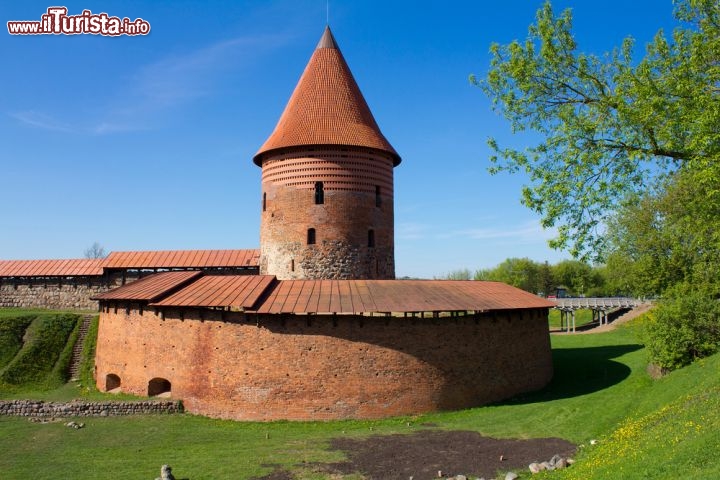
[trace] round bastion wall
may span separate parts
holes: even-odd
[[[212,417],[242,420],[281,420],[367,419],[473,407],[544,387],[553,375],[546,309],[518,310],[454,317],[424,318],[345,315],[252,315],[208,310],[162,311],[121,306],[103,309],[100,320],[95,371],[98,388],[144,396],[156,394],[182,400],[186,411]]]

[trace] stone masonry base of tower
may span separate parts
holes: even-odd
[[[101,312],[96,361],[97,388],[147,396],[161,393],[182,400],[187,411],[212,417],[243,420],[309,420],[359,418],[376,418],[473,407],[544,387],[552,378],[552,364],[546,309],[511,310],[455,317],[424,318],[346,315],[256,315],[195,309],[158,311],[120,304]]]

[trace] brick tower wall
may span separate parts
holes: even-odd
[[[394,262],[393,160],[388,154],[373,150],[353,147],[296,151],[271,155],[262,161],[262,201],[260,245],[261,249],[260,273],[276,275],[280,279],[394,279]],[[317,182],[322,182],[322,203],[318,203],[316,197]],[[315,229],[315,244],[308,244],[308,229]]]
[[[182,400],[188,412],[220,418],[246,420],[376,418],[473,407],[544,387],[552,378],[552,362],[546,309],[510,310],[464,317],[416,318],[341,315],[335,316],[251,315],[211,310],[168,310],[163,314],[146,307],[143,312],[135,305],[128,309],[121,304],[101,313],[96,358],[96,379],[99,390],[118,387],[124,393],[146,396],[153,378],[169,382],[171,398]]]

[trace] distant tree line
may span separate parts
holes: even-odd
[[[621,291],[613,291],[606,278],[606,268],[602,266],[592,266],[585,262],[577,260],[564,260],[552,265],[547,262],[537,262],[527,258],[509,258],[492,268],[482,269],[472,272],[468,269],[461,269],[449,272],[444,278],[459,280],[478,280],[503,282],[529,292],[543,296],[554,295],[558,288],[563,287],[569,296],[599,296],[620,295]]]

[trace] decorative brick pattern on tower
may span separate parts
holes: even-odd
[[[400,163],[400,158],[379,129],[330,31],[326,29],[274,131],[253,159],[262,169],[262,196],[260,273],[275,275],[280,279],[391,279],[395,276],[394,263],[393,168]]]

